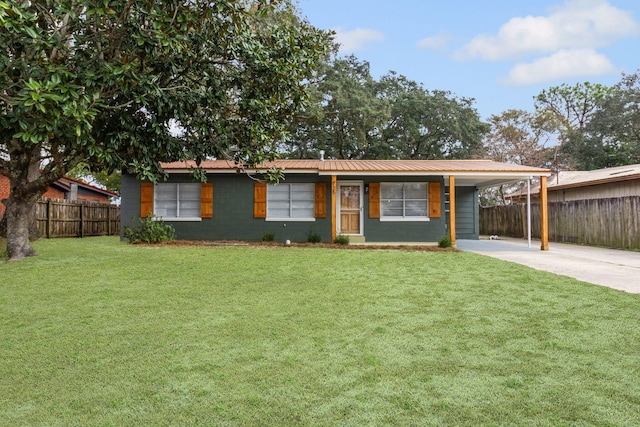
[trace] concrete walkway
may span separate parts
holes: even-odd
[[[479,240],[457,240],[457,247],[461,250],[474,252],[496,258],[521,264],[540,270],[575,278],[582,281],[632,293],[640,293],[640,252],[617,250],[549,242],[549,251],[540,251],[540,241],[533,241],[530,249],[526,239],[501,238],[500,240],[490,240],[483,238]]]

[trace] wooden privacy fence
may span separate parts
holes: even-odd
[[[629,197],[583,200],[549,203],[549,241],[572,243],[632,250],[640,248],[640,196]],[[480,209],[480,234],[516,237],[526,237],[526,205],[510,205],[496,207],[484,208]],[[531,204],[532,220],[532,237],[540,239],[540,211],[539,204]]]
[[[120,227],[120,207],[116,205],[92,203],[85,201],[72,201],[48,199],[44,198],[36,202],[36,214],[37,226],[40,236],[47,238],[101,236],[119,235]]]

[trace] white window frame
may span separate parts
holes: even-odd
[[[278,184],[267,184],[267,194],[266,221],[275,221],[298,222],[316,222],[315,213],[315,183],[280,183]],[[293,186],[308,186],[307,192],[309,189],[312,195],[311,199],[306,201],[311,203],[310,212],[311,216],[299,217],[292,217],[293,209],[294,210],[292,196],[293,192],[291,191]],[[274,216],[269,214],[270,210],[269,192],[273,190],[276,187],[282,188],[287,187],[289,196],[288,200],[289,216]]]
[[[200,221],[203,219],[199,216],[180,216],[180,187],[182,186],[184,191],[184,186],[188,185],[193,187],[198,186],[197,210],[200,211],[201,201],[201,184],[197,183],[173,183],[159,183],[155,184],[154,193],[154,212],[158,218],[164,221]],[[171,216],[161,215],[157,206],[157,202],[158,186],[168,185],[176,185],[176,210],[177,216]],[[195,203],[195,199],[191,200],[196,204]]]
[[[427,182],[405,181],[407,182],[381,182],[380,187],[380,222],[426,222],[430,221],[429,212],[429,183]],[[384,216],[384,207],[383,186],[386,184],[392,184],[396,185],[401,184],[403,185],[403,190],[402,199],[393,199],[396,200],[401,200],[402,204],[403,216]],[[406,216],[406,205],[407,201],[424,201],[426,205],[425,216]],[[411,185],[420,184],[425,187],[425,198],[415,199],[407,199],[405,187],[406,184]]]

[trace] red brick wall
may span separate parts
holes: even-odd
[[[64,200],[65,196],[64,192],[58,189],[53,187],[49,187],[47,191],[44,193],[42,197],[45,197],[53,199],[60,199]]]
[[[0,175],[0,200],[6,199],[9,195],[10,189],[9,184],[9,180],[6,176]],[[4,214],[5,208],[4,204],[0,202],[0,218],[2,218]]]

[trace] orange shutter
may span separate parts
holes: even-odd
[[[201,183],[201,212],[200,214],[201,218],[213,218],[213,183]]]
[[[326,183],[315,183],[315,199],[314,214],[315,218],[326,218],[327,214],[326,188]]]
[[[254,218],[266,218],[266,201],[267,197],[266,192],[267,190],[266,183],[258,183],[258,182],[254,184]]]
[[[441,218],[441,201],[440,182],[429,182],[428,187],[429,218]]]
[[[380,218],[380,183],[369,183],[369,218]]]
[[[153,212],[154,198],[154,184],[150,182],[142,182],[140,185],[140,217],[143,218],[149,214]]]

